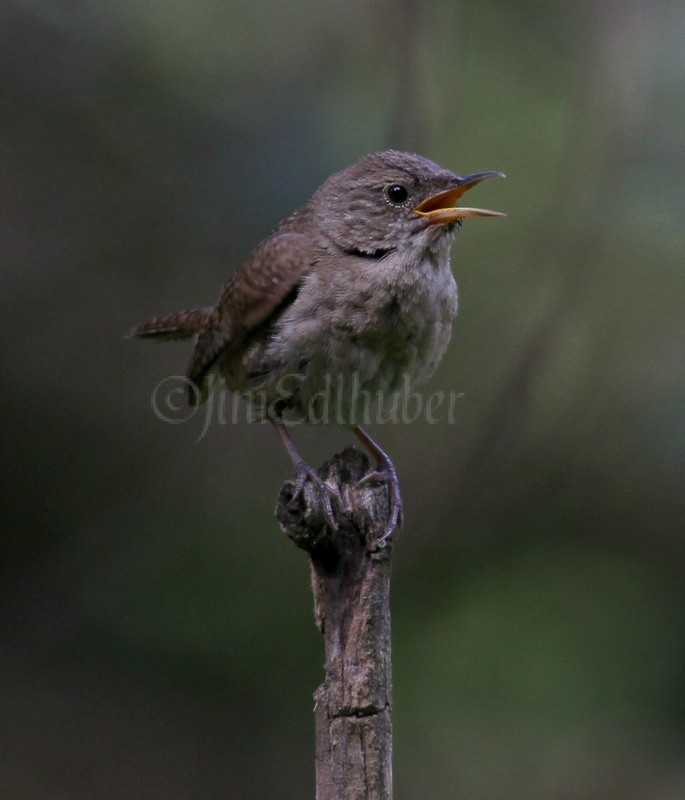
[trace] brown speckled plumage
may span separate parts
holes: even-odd
[[[450,246],[461,219],[473,216],[501,216],[496,212],[454,206],[464,192],[481,181],[502,173],[475,173],[461,178],[419,155],[390,151],[368,155],[324,182],[308,203],[284,220],[235,271],[214,307],[188,310],[151,319],[137,327],[133,333],[144,338],[177,339],[197,337],[188,372],[190,403],[203,403],[214,383],[213,377],[220,374],[229,389],[238,392],[258,392],[264,400],[261,413],[276,424],[298,472],[295,497],[309,479],[327,499],[327,520],[334,525],[330,496],[318,477],[299,457],[282,422],[285,413],[300,420],[351,425],[358,438],[373,451],[380,465],[376,475],[388,477],[392,511],[386,536],[399,524],[401,504],[396,475],[388,456],[359,428],[360,412],[369,412],[369,397],[383,414],[384,405],[431,377],[446,348],[457,309],[457,289],[450,265]]]

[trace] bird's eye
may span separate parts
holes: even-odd
[[[391,184],[386,187],[385,192],[388,199],[392,204],[399,205],[403,204],[407,199],[409,194],[407,188],[400,184]]]

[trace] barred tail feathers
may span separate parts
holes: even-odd
[[[152,318],[134,327],[131,332],[131,336],[162,341],[184,340],[198,334],[207,326],[213,307],[203,307],[174,312],[169,314]]]
[[[216,307],[205,307],[180,311],[152,318],[134,327],[130,336],[158,341],[167,341],[180,340],[196,337],[195,348],[188,369],[188,401],[191,406],[203,405],[213,387],[215,365],[231,338],[229,326],[221,325]]]

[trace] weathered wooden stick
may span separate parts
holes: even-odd
[[[350,446],[321,467],[319,473],[326,483],[338,490],[342,500],[337,532],[327,528],[319,494],[307,483],[303,496],[291,507],[293,482],[286,483],[281,491],[276,513],[281,527],[294,543],[309,553],[316,625],[325,638],[325,680],[315,693],[316,753],[316,800],[392,800],[391,678],[389,592],[391,565],[391,539],[381,547],[376,544],[387,524],[389,507],[385,485],[358,484],[372,470],[364,453]]]

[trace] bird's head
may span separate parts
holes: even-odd
[[[500,212],[456,205],[464,193],[485,179],[504,176],[502,172],[490,171],[458,176],[422,156],[395,151],[386,151],[365,156],[348,168],[331,176],[317,191],[311,201],[320,228],[341,250],[368,255],[375,255],[410,246],[417,241],[424,247],[429,247],[467,217],[493,217],[506,216]]]

